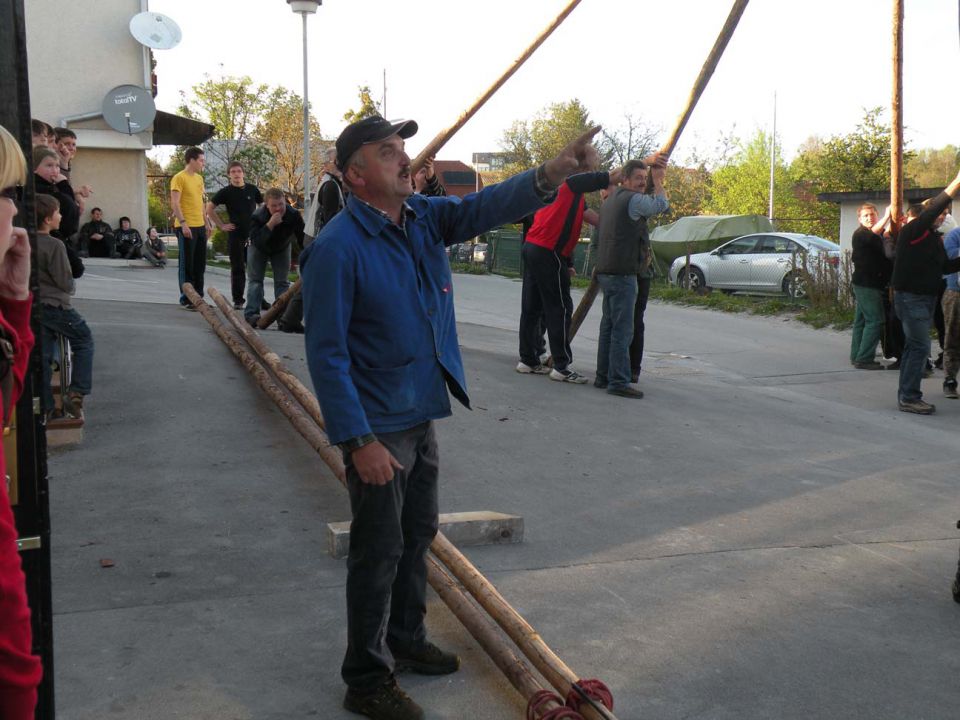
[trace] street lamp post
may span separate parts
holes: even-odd
[[[310,202],[310,180],[309,127],[308,76],[307,49],[307,16],[316,13],[318,6],[322,4],[322,0],[286,0],[294,12],[300,14],[302,19],[303,71],[303,160],[304,210]]]

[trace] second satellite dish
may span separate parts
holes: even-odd
[[[156,107],[150,93],[147,89],[133,85],[122,85],[114,88],[107,93],[102,102],[102,114],[104,119],[114,130],[131,135],[142,132],[151,126],[156,115]]]
[[[150,12],[142,12],[132,17],[129,24],[131,34],[142,44],[150,48],[163,50],[175,47],[182,40],[182,33],[176,22],[170,18],[160,13]]]

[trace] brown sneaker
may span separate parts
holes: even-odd
[[[71,391],[64,398],[64,411],[72,417],[79,419],[83,417],[83,408],[84,396],[80,393],[75,391]]]
[[[456,655],[442,650],[427,640],[422,647],[410,652],[398,652],[391,649],[394,655],[396,672],[408,671],[425,675],[443,675],[455,672],[460,668],[460,658]]]
[[[363,693],[352,688],[348,689],[344,699],[343,706],[346,710],[357,714],[364,715],[375,720],[421,720],[425,717],[423,711],[398,685],[395,679],[391,679],[371,692]]]

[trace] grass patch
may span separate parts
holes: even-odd
[[[819,305],[814,308],[809,300],[793,300],[784,296],[770,295],[729,294],[714,290],[703,293],[694,292],[671,285],[663,281],[654,281],[651,286],[650,298],[674,304],[703,307],[724,312],[736,313],[741,312],[765,316],[788,316],[817,328],[832,327],[836,329],[847,329],[853,324],[853,310],[835,305]]]
[[[482,263],[476,263],[456,262],[450,261],[450,267],[452,272],[456,273],[478,275],[484,275],[489,274],[486,265]]]

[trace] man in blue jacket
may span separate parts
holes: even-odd
[[[394,672],[405,669],[425,674],[444,674],[458,670],[459,658],[436,647],[426,639],[426,553],[438,529],[438,450],[432,421],[452,414],[448,392],[470,407],[456,333],[451,274],[444,248],[547,205],[566,176],[597,161],[591,139],[600,128],[590,130],[545,164],[464,198],[412,195],[410,164],[403,142],[417,131],[417,123],[372,117],[347,126],[336,142],[337,162],[350,195],[344,208],[323,229],[301,256],[308,365],[331,441],[343,449],[353,517],[348,564],[347,591],[348,644],[341,675],[348,686],[344,708],[380,720],[422,719],[422,709],[395,684]]]

